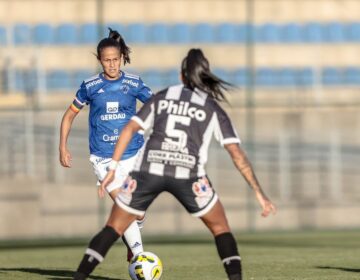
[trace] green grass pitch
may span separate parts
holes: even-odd
[[[255,233],[237,234],[238,247],[243,260],[244,279],[249,280],[341,280],[360,279],[360,231],[337,231],[333,232]],[[43,279],[59,280],[64,279],[70,279],[82,256],[87,244],[65,243],[60,246],[55,246],[42,242],[32,242],[25,244],[13,246],[9,243],[0,243],[0,279],[24,279],[28,280]],[[163,260],[164,270],[162,280],[225,280],[226,276],[217,255],[215,247],[210,237],[196,236],[188,237],[160,237],[155,238],[147,237],[144,241],[146,250],[156,253]],[[125,247],[120,243],[111,249],[104,262],[97,268],[89,279],[112,280],[122,280],[129,279],[125,258],[126,252]]]

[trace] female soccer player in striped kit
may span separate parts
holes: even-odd
[[[84,81],[81,85],[72,104],[63,116],[61,127],[59,152],[60,151],[60,163],[65,167],[71,167],[72,156],[67,147],[67,140],[74,119],[86,103],[90,106],[89,119],[89,135],[90,159],[97,177],[99,185],[106,175],[117,139],[122,129],[136,112],[136,100],[144,102],[148,101],[152,95],[151,91],[139,77],[120,70],[121,63],[130,63],[130,50],[119,33],[110,29],[109,37],[101,40],[97,47],[97,58],[103,68],[103,72]],[[124,180],[133,167],[136,157],[144,142],[143,135],[137,133],[132,138],[130,144],[121,158],[120,164],[116,168],[115,180],[107,186],[107,190],[112,198],[115,198]],[[124,234],[125,242],[128,247],[128,258],[132,255],[143,251],[142,242],[138,223],[134,221]],[[101,262],[101,253],[88,248],[87,253],[91,256],[88,261]],[[114,228],[106,227],[101,231],[110,236],[118,234]],[[109,220],[116,219],[116,207],[113,207]],[[96,235],[92,241],[97,242]]]
[[[190,214],[201,219],[214,236],[217,249],[229,279],[234,280],[242,280],[241,261],[236,242],[232,234],[222,205],[206,174],[204,167],[207,160],[209,144],[213,134],[229,153],[236,167],[255,192],[255,196],[261,207],[263,217],[276,212],[274,204],[267,198],[258,181],[247,157],[239,145],[240,141],[230,119],[217,102],[225,99],[223,92],[226,87],[227,83],[215,76],[210,70],[209,63],[200,49],[191,49],[183,61],[181,67],[181,74],[184,85],[172,86],[154,95],[150,101],[143,106],[122,131],[114,151],[110,169],[99,189],[99,195],[103,197],[106,186],[112,182],[119,160],[122,156],[133,134],[142,129],[153,129],[136,164],[116,198],[120,218],[111,222],[110,226],[116,229],[117,233],[123,232],[136,216],[143,215],[152,202],[161,192],[166,191],[172,194],[186,209]],[[95,267],[83,266],[80,272],[87,276]],[[103,248],[106,252],[111,246],[109,241]]]

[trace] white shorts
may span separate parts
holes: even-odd
[[[110,192],[116,189],[121,187],[124,181],[128,175],[133,169],[139,152],[132,157],[125,160],[120,161],[116,170],[115,175],[114,181],[107,186],[107,191]],[[104,179],[107,173],[107,168],[112,158],[105,158],[99,157],[95,155],[90,155],[90,161],[93,166],[95,175],[96,175],[98,180],[96,185],[99,186],[101,181]]]

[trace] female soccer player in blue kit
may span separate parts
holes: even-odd
[[[61,165],[65,167],[71,167],[72,156],[67,147],[67,141],[73,121],[84,105],[90,105],[89,120],[89,137],[90,159],[99,184],[104,178],[111,163],[112,154],[119,135],[122,129],[136,112],[136,100],[146,102],[152,95],[151,91],[138,76],[130,74],[120,70],[121,62],[130,64],[129,49],[119,32],[110,30],[109,37],[101,40],[97,47],[97,58],[103,68],[103,72],[83,81],[72,104],[65,113],[62,120],[61,126],[59,151]],[[110,195],[114,199],[128,173],[132,170],[138,153],[144,142],[143,135],[137,133],[132,138],[131,143],[122,157],[121,162],[117,167],[114,182],[107,187],[107,191]],[[128,258],[132,255],[143,251],[142,242],[138,222],[134,221],[124,234],[125,242],[128,247]],[[91,260],[95,262],[102,262],[99,253],[87,248],[87,253],[91,256]],[[117,207],[113,206],[109,220],[116,219],[116,211]],[[110,235],[114,233],[114,228],[106,227],[102,230]]]
[[[217,102],[225,99],[223,91],[227,84],[212,73],[208,61],[200,49],[191,49],[183,61],[181,67],[181,74],[183,85],[172,86],[154,95],[150,101],[146,103],[123,129],[115,148],[110,169],[99,189],[99,195],[104,197],[104,190],[113,180],[116,168],[133,135],[142,129],[152,130],[141,154],[138,158],[135,166],[117,196],[118,214],[119,219],[111,221],[108,225],[116,229],[117,234],[123,232],[136,217],[143,214],[158,195],[165,191],[171,193],[185,208],[193,217],[199,217],[213,234],[218,253],[223,264],[229,280],[242,280],[241,258],[238,252],[236,242],[232,234],[222,205],[206,174],[205,165],[207,160],[209,144],[213,135],[229,153],[236,167],[254,191],[255,196],[262,209],[262,216],[267,217],[271,212],[276,213],[276,207],[268,198],[263,191],[257,179],[250,163],[245,153],[239,145],[240,141],[230,119]],[[97,244],[90,244],[90,248],[104,252],[103,257],[119,236],[113,235],[111,242],[105,234],[100,238]],[[87,256],[86,253],[77,272],[83,277],[74,279],[85,279],[92,272],[95,267],[85,262]]]

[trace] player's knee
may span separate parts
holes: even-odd
[[[145,214],[142,216],[137,216],[136,219],[137,224],[140,229],[142,229],[144,225],[145,221]]]
[[[230,229],[228,225],[226,224],[215,224],[217,225],[213,225],[210,229],[213,235],[213,236],[217,236],[225,233],[230,232]]]
[[[116,232],[118,234],[121,236],[124,234],[126,228],[124,227],[122,223],[117,222],[116,220],[112,220],[107,223],[107,226],[109,226],[113,228]]]

